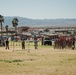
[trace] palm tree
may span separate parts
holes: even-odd
[[[15,27],[16,39],[17,42],[17,27],[19,20],[16,18],[15,17],[12,21],[13,28],[14,27]]]
[[[6,30],[7,37],[8,39],[8,25],[5,26]]]
[[[0,15],[0,19],[1,31],[1,43],[0,44],[2,44],[2,22],[4,22],[4,19],[2,15]]]

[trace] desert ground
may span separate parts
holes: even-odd
[[[14,46],[14,48],[11,44],[10,46],[10,49],[8,50],[5,49],[5,47],[0,47],[0,75],[76,75],[76,48],[75,50],[67,49],[53,49],[53,47],[47,46],[39,46],[38,49],[34,49],[33,45],[32,47],[30,46],[26,47],[26,49],[24,50],[21,49],[21,46]]]

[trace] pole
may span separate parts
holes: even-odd
[[[13,53],[14,51],[14,38],[12,40],[13,42],[13,46],[12,44],[13,48]],[[11,34],[12,36],[13,38],[13,33]]]

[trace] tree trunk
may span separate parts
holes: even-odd
[[[17,26],[15,26],[15,30],[16,36],[16,43],[17,41]]]
[[[2,21],[1,23],[1,46],[2,44]]]

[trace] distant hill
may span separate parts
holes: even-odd
[[[19,20],[19,25],[17,26],[24,26],[37,27],[41,27],[46,26],[44,27],[55,26],[66,27],[70,26],[71,27],[76,27],[76,19],[30,19],[21,17],[17,17]],[[12,19],[15,17],[4,17],[4,21],[5,21],[3,24],[3,26],[7,25],[12,26]]]

